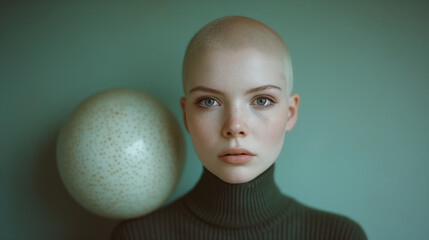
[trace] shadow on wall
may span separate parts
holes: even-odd
[[[51,135],[39,154],[37,161],[38,165],[36,171],[35,190],[39,196],[38,197],[44,210],[44,214],[43,219],[50,219],[49,227],[44,234],[44,239],[79,239],[84,240],[105,239],[109,239],[112,231],[119,221],[100,217],[86,210],[77,203],[67,191],[60,177],[56,162],[56,141],[59,131],[56,131],[56,133]]]

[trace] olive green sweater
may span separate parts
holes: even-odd
[[[303,205],[292,198],[282,194],[274,182],[274,164],[272,166],[256,178],[249,182],[241,184],[230,184],[223,181],[204,168],[203,174],[194,188],[187,194],[167,206],[142,217],[121,222],[112,233],[112,240],[151,239],[183,239],[187,240],[198,239],[244,239],[248,240],[257,239],[339,239],[343,240],[348,239],[358,240],[367,238],[361,227],[355,222],[347,217],[319,210]]]

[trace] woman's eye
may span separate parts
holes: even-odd
[[[200,100],[199,99],[198,104],[201,105],[203,107],[212,107],[216,105],[217,103],[217,101],[215,99],[211,98],[205,98]]]
[[[275,104],[274,100],[268,97],[262,96],[255,98],[252,103],[258,107],[261,107],[266,108],[270,107],[274,104]],[[217,106],[221,105],[220,104],[215,98],[209,97],[199,99],[196,103],[198,103],[196,104],[204,108],[209,108]]]
[[[255,99],[254,102],[255,105],[263,107],[266,107],[270,105],[271,102],[272,104],[272,100],[266,97],[259,97]]]

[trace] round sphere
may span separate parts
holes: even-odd
[[[183,135],[175,118],[163,104],[154,98],[139,91],[128,89],[112,89],[95,94],[84,101],[74,110],[61,129],[57,143],[57,162],[60,175],[67,189],[77,202],[90,211],[100,216],[117,219],[124,219],[138,217],[157,209],[166,201],[177,184],[181,175],[184,164],[184,156]]]

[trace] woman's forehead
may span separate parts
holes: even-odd
[[[228,51],[228,49],[209,49],[202,51],[192,64],[192,67],[187,77],[186,89],[188,94],[194,87],[204,87],[214,89],[221,89],[228,90],[232,88],[243,91],[267,85],[276,86],[281,89],[285,89],[286,83],[282,61],[278,58],[254,49],[243,49],[235,51]]]

